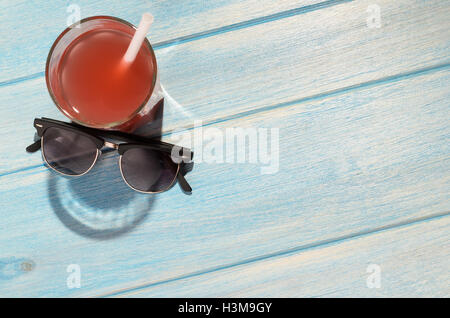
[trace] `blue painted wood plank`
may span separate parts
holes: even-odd
[[[238,164],[198,163],[188,178],[195,190],[190,198],[182,194],[178,187],[157,196],[140,195],[128,189],[121,180],[117,165],[117,157],[110,156],[83,178],[65,179],[42,168],[32,169],[2,177],[0,187],[2,226],[0,241],[2,261],[13,258],[25,267],[33,269],[0,281],[0,295],[19,296],[65,296],[105,294],[242,262],[248,259],[280,252],[300,246],[328,241],[401,222],[409,222],[449,211],[449,110],[448,106],[450,73],[448,68],[396,81],[291,105],[226,121],[209,126],[223,132],[228,127],[279,128],[279,173],[261,176],[260,164]],[[82,289],[68,289],[66,268],[69,264],[79,264],[82,272]],[[218,132],[204,128],[205,139]]]
[[[193,35],[202,36],[203,33],[216,32],[234,24],[256,19],[284,12],[287,16],[292,10],[315,9],[314,5],[323,2],[332,4],[339,1],[303,0],[285,0],[281,2],[274,2],[270,0],[226,0],[204,1],[199,0],[182,2],[176,1],[157,1],[139,0],[131,1],[79,0],[75,2],[62,1],[16,0],[0,2],[0,19],[2,26],[0,33],[0,83],[22,80],[30,76],[42,76],[48,52],[54,40],[67,26],[73,22],[74,9],[68,5],[78,6],[81,18],[97,15],[106,15],[117,16],[137,25],[143,12],[151,12],[155,18],[155,22],[149,33],[150,41],[158,45],[164,45],[185,40]]]
[[[449,2],[433,1],[404,11],[404,6],[410,1],[382,2],[384,27],[376,30],[368,29],[364,22],[369,0],[332,7],[269,23],[157,51],[163,84],[167,93],[164,111],[163,130],[167,132],[184,127],[192,127],[194,120],[202,120],[205,124],[273,107],[287,102],[298,101],[337,91],[345,91],[357,85],[374,84],[370,81],[389,81],[391,76],[408,74],[449,63],[450,27],[447,17]],[[0,125],[0,140],[5,148],[0,154],[0,175],[40,165],[40,159],[28,156],[23,151],[35,132],[31,124],[35,116],[45,116],[63,119],[48,95],[43,77],[25,82],[0,88],[0,104],[6,106],[1,108]],[[392,50],[402,42],[402,50]],[[363,38],[366,44],[354,40]],[[324,22],[332,24],[323,29]]]
[[[368,236],[364,236],[297,252],[261,260],[205,274],[182,278],[163,284],[143,287],[114,295],[124,297],[164,297],[168,295],[175,297],[356,297],[448,297],[450,293],[450,238],[448,234],[450,229],[450,217],[447,216],[379,232]],[[379,274],[379,281],[374,277]]]

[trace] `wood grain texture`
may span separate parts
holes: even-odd
[[[0,20],[2,24],[2,36],[0,40],[0,67],[1,71],[0,82],[6,82],[30,76],[35,77],[43,72],[48,52],[55,39],[66,27],[75,21],[69,17],[75,12],[67,9],[72,4],[79,6],[81,18],[98,15],[107,15],[120,17],[137,25],[143,12],[151,12],[156,20],[149,33],[150,42],[158,45],[182,41],[196,35],[201,37],[203,33],[215,32],[234,24],[256,19],[286,11],[289,16],[290,10],[303,8],[307,9],[311,6],[323,2],[344,2],[342,1],[296,0],[285,0],[278,2],[267,0],[225,0],[205,1],[201,0],[187,1],[160,0],[154,1],[147,0],[121,1],[78,0],[74,2],[55,0],[50,1],[30,0],[3,0],[0,4]]]
[[[380,1],[384,26],[380,29],[368,29],[366,23],[368,1],[361,1],[333,6],[291,17],[195,41],[157,50],[158,62],[161,70],[162,82],[167,92],[164,113],[163,128],[165,132],[184,127],[191,127],[196,119],[209,123],[276,106],[285,102],[299,101],[330,92],[344,91],[355,85],[372,81],[387,81],[389,77],[450,63],[448,55],[450,43],[450,23],[447,19],[450,3],[440,1],[412,2],[404,1]],[[43,115],[54,118],[64,119],[48,96],[43,78],[39,78],[0,88],[0,104],[5,106],[5,115],[0,118],[0,140],[5,148],[0,154],[0,173],[8,173],[40,165],[40,158],[26,156],[23,151],[35,132],[31,124],[34,117]]]
[[[191,197],[185,197],[177,187],[158,196],[139,195],[126,188],[117,169],[117,157],[111,156],[100,162],[99,166],[85,177],[68,180],[39,167],[1,177],[0,191],[3,219],[0,234],[3,262],[20,262],[34,265],[31,270],[0,281],[0,295],[17,296],[66,296],[107,294],[167,280],[197,272],[206,272],[253,258],[313,244],[318,244],[393,224],[411,221],[449,211],[449,110],[448,106],[450,73],[447,68],[371,87],[364,87],[332,96],[304,102],[211,125],[215,128],[238,127],[280,127],[280,152],[279,173],[261,176],[259,164],[198,164],[188,178],[195,191]],[[66,288],[66,265],[79,264],[82,270],[82,289]],[[207,135],[215,132],[205,128],[203,132]]]
[[[77,1],[83,17],[99,14],[114,15],[136,23],[143,11],[151,11],[156,21],[148,36],[154,44],[166,94],[163,128],[166,139],[189,146],[179,138],[202,132],[206,140],[230,127],[279,128],[279,173],[261,176],[261,164],[197,163],[187,178],[195,190],[190,198],[182,194],[178,186],[158,196],[141,195],[129,189],[121,180],[116,155],[108,152],[89,175],[68,180],[45,169],[38,153],[29,156],[23,150],[33,137],[32,118],[43,115],[63,119],[49,99],[42,73],[49,47],[67,23],[67,1],[1,1],[0,71],[0,213],[0,296],[322,296],[449,296],[449,292],[450,130],[450,84],[450,5],[448,1],[376,0],[381,9],[382,27],[374,30],[366,27],[367,7],[374,1],[266,0],[170,1]],[[378,263],[382,269],[382,288],[375,290],[366,288],[367,264]],[[68,264],[81,265],[82,288],[67,289]],[[202,120],[203,127],[193,127],[195,120]],[[193,147],[199,159],[199,147]]]
[[[449,297],[450,240],[448,234],[450,227],[450,217],[449,216],[387,230],[374,234],[306,250],[257,261],[193,277],[188,277],[163,284],[139,289],[120,295],[130,297],[162,297],[169,295],[176,297],[353,297],[357,295],[361,297]],[[373,270],[370,265],[380,266],[380,288],[368,288],[367,281]]]

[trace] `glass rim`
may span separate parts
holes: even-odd
[[[53,54],[55,48],[65,34],[76,28],[76,26],[92,20],[98,20],[103,19],[118,22],[137,30],[136,26],[129,22],[120,18],[104,15],[98,15],[85,18],[79,21],[74,23],[61,32],[52,45],[47,57],[45,71],[45,76],[47,88],[51,98],[58,109],[67,117],[74,122],[81,125],[93,128],[107,129],[115,127],[126,123],[135,117],[146,105],[153,93],[156,85],[157,74],[158,70],[155,53],[147,37],[145,37],[144,42],[147,46],[150,52],[152,62],[154,66],[154,69],[151,88],[143,101],[132,114],[125,119],[103,125],[91,125],[83,122],[66,113],[57,100],[54,94],[49,81],[49,70],[50,60]]]

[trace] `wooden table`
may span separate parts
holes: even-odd
[[[5,0],[1,1],[0,109],[0,296],[278,296],[450,296],[450,236],[450,2],[439,0],[417,1],[412,0],[340,1],[303,0],[77,1],[74,8],[65,1]],[[224,134],[230,128],[241,128],[269,142],[279,166],[269,173],[262,168],[269,165],[258,156],[256,161],[246,157],[243,163],[199,160],[207,147],[194,146],[197,162],[187,177],[193,188],[192,196],[185,196],[178,185],[158,196],[135,193],[122,182],[115,153],[106,153],[90,174],[69,180],[49,171],[43,164],[39,153],[27,154],[24,149],[34,138],[33,118],[43,116],[65,120],[49,98],[44,77],[45,59],[55,38],[77,14],[79,8],[81,18],[96,15],[113,15],[137,24],[143,11],[151,12],[156,20],[147,37],[155,47],[165,98],[162,130],[164,139],[186,143],[196,133],[204,143]],[[248,141],[240,151],[252,150]]]

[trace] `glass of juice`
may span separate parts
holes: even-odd
[[[131,41],[136,29],[133,25],[124,20],[115,17],[103,16],[96,16],[84,19],[63,31],[55,41],[48,55],[46,66],[46,82],[51,97],[58,108],[71,120],[82,125],[95,128],[131,131],[153,119],[156,106],[162,98],[155,54],[146,37],[134,61],[128,65],[123,62],[123,57]]]

